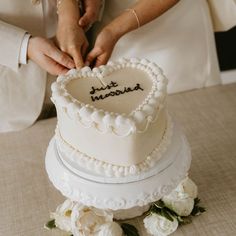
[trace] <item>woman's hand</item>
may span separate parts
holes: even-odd
[[[119,38],[116,37],[113,33],[111,29],[105,27],[98,35],[93,49],[87,54],[85,65],[94,65],[94,67],[95,67],[106,64],[110,57],[112,53],[114,47]]]
[[[85,12],[83,16],[82,15],[79,21],[79,25],[85,30],[89,29],[92,24],[98,20],[99,14],[101,8],[102,0],[84,0],[84,10]]]
[[[83,29],[83,28],[79,26],[77,22],[72,23],[67,25],[66,21],[64,22],[59,23],[57,30],[56,39],[58,46],[62,51],[66,53],[72,58],[73,58],[76,68],[78,69],[84,66],[84,63],[83,56],[85,56],[88,46],[89,45]]]
[[[146,1],[137,1],[135,5],[131,6],[128,11],[123,11],[123,13],[118,16],[112,21],[101,31],[97,37],[94,47],[91,52],[88,53],[86,60],[85,65],[92,65],[99,66],[107,63],[112,53],[114,47],[116,43],[122,36],[153,20],[175,5],[179,0],[168,0],[162,1],[152,0]]]
[[[60,51],[55,45],[53,41],[45,38],[39,37],[31,37],[29,40],[27,55],[27,57],[33,61],[46,71],[53,75],[57,75],[64,74],[70,69],[74,68],[75,65],[72,59],[67,54]]]

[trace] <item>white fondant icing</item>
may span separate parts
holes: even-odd
[[[55,136],[57,144],[58,150],[63,153],[66,158],[74,163],[79,166],[85,167],[90,171],[100,174],[111,177],[117,176],[121,177],[122,176],[136,175],[142,172],[148,171],[152,167],[158,162],[162,155],[167,149],[171,139],[173,132],[173,125],[170,117],[168,115],[168,121],[166,130],[161,141],[155,149],[148,155],[144,161],[138,164],[129,166],[119,166],[115,165],[92,158],[85,154],[74,148],[61,137],[60,132],[58,127],[57,127]],[[68,155],[68,153],[72,153],[72,155]]]

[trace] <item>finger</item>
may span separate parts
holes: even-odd
[[[81,53],[82,51],[82,56],[85,57],[89,44],[88,43],[84,43],[82,46]]]
[[[75,47],[71,53],[72,56],[75,64],[76,69],[79,69],[83,67],[84,65],[84,61],[81,53],[81,49],[79,48],[76,49]]]
[[[41,65],[45,70],[46,68],[46,71],[53,75],[57,76],[58,75],[64,74],[68,72],[68,69],[55,61],[51,58],[45,55],[42,61]]]
[[[87,65],[87,66],[91,64],[92,64],[92,63],[98,56],[102,54],[101,50],[98,48],[93,48],[92,51],[89,52],[87,56],[85,61],[85,65]]]
[[[49,57],[53,59],[53,60],[65,67],[69,69],[71,69],[75,67],[75,64],[70,56],[63,52],[59,50],[56,46],[52,45],[51,45],[49,50],[46,52],[44,53]]]
[[[102,66],[100,65],[105,65],[108,61],[110,56],[107,54],[105,53],[97,57],[96,64],[95,62],[95,67]]]
[[[88,25],[89,25],[89,19],[87,17],[86,13],[80,18],[79,23],[79,25],[84,28],[85,27]]]
[[[95,22],[97,18],[97,16],[96,9],[90,8],[92,7],[87,7],[86,10],[85,14],[81,17],[79,21],[79,25],[83,27],[87,26]]]

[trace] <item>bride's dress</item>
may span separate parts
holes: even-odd
[[[122,57],[135,57],[146,58],[156,62],[164,71],[169,80],[169,84],[168,88],[170,93],[208,86],[220,83],[220,79],[214,39],[209,10],[206,0],[182,0],[160,17],[148,24],[126,35],[119,40],[112,54],[111,60],[116,60]],[[136,0],[110,0],[106,2],[103,19],[99,24],[96,30],[100,29],[132,4]]]

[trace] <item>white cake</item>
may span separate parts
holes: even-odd
[[[123,59],[118,62],[110,62],[105,66],[101,66],[92,70],[88,67],[85,67],[80,70],[71,70],[65,75],[59,76],[57,80],[52,86],[52,100],[56,105],[58,121],[56,132],[56,140],[58,151],[72,163],[79,165],[88,170],[106,176],[125,176],[134,175],[147,170],[157,163],[162,156],[162,152],[166,150],[171,134],[171,124],[166,111],[166,92],[167,80],[163,74],[161,69],[155,64],[145,59],[141,60],[134,58],[132,59]]]

